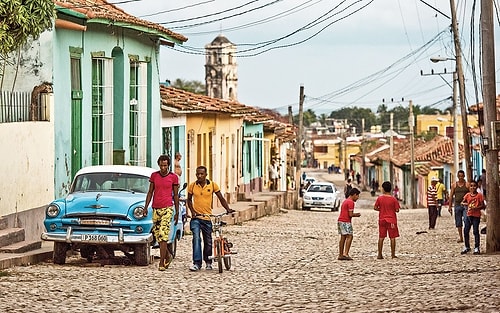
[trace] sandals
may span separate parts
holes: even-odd
[[[158,269],[160,271],[165,271],[169,266],[172,262],[173,261],[173,257],[171,256],[164,262],[163,266],[160,265]]]
[[[339,260],[354,260],[349,256],[341,255],[343,256],[339,256],[338,259]]]

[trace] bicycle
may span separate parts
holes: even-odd
[[[202,216],[210,218],[212,223],[213,241],[213,255],[208,258],[212,260],[216,260],[218,267],[219,274],[223,272],[223,262],[226,270],[230,270],[231,266],[231,255],[238,253],[230,250],[234,245],[225,237],[223,235],[222,227],[227,225],[227,222],[222,221],[222,217],[227,214],[226,212],[218,214],[198,214],[195,216]]]

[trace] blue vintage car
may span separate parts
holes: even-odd
[[[145,266],[151,262],[150,249],[153,240],[152,231],[152,209],[145,218],[143,215],[146,195],[149,188],[149,177],[155,170],[147,167],[112,165],[107,166],[92,166],[84,168],[77,172],[68,195],[49,204],[47,208],[44,223],[46,230],[41,236],[42,240],[54,242],[53,262],[57,264],[65,264],[67,250],[79,251],[82,257],[90,261],[95,257],[107,258],[114,256],[114,252],[120,250],[136,265]]]

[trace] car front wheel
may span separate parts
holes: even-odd
[[[66,255],[67,249],[68,251],[69,246],[67,243],[63,242],[54,242],[53,261],[54,264],[61,264],[59,265],[65,264]]]
[[[147,244],[142,244],[134,246],[134,257],[136,265],[141,266],[146,266],[149,264],[150,260],[150,247],[149,243],[145,243]]]

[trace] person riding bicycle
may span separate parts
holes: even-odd
[[[214,182],[207,179],[207,168],[204,166],[197,166],[196,173],[197,180],[189,185],[186,203],[189,209],[191,219],[190,223],[190,227],[193,237],[192,241],[193,257],[193,264],[190,268],[191,271],[198,271],[202,266],[202,261],[205,261],[207,271],[212,269],[212,260],[209,259],[212,253],[212,224],[210,218],[202,215],[207,214],[212,214],[213,200],[213,193],[217,196],[220,202],[228,214],[234,212],[229,206],[222,194],[218,185]],[[203,236],[203,251],[201,245],[201,236]]]

